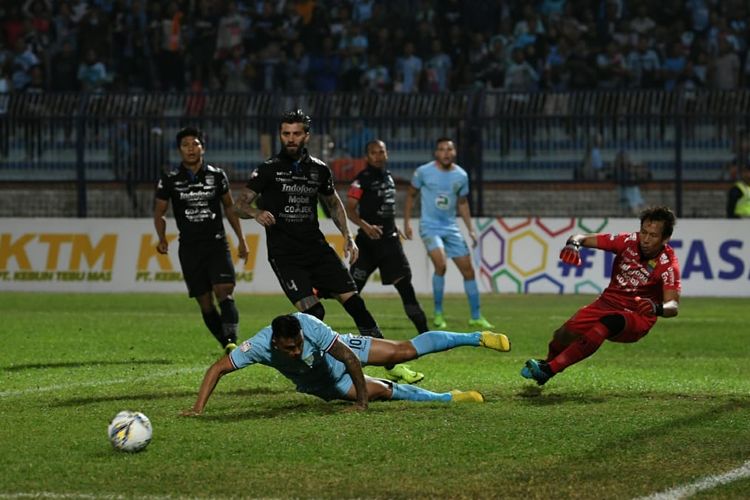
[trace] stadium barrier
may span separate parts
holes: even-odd
[[[721,92],[605,91],[524,94],[482,91],[444,94],[192,94],[13,94],[5,97],[0,110],[0,191],[15,189],[19,183],[38,189],[42,185],[65,185],[76,201],[66,212],[44,211],[30,196],[0,209],[0,216],[102,216],[107,196],[89,195],[89,190],[101,190],[102,183],[114,186],[130,199],[118,215],[124,217],[147,217],[151,203],[141,203],[139,192],[150,189],[161,171],[180,161],[173,139],[179,127],[193,123],[206,131],[208,161],[225,169],[235,183],[246,179],[253,168],[279,147],[275,133],[280,112],[300,106],[313,117],[312,153],[330,163],[362,158],[365,142],[378,136],[389,144],[391,171],[398,180],[407,181],[416,167],[432,158],[436,137],[449,136],[458,141],[459,161],[467,170],[473,182],[472,207],[477,215],[496,215],[485,208],[493,183],[545,182],[564,193],[570,182],[611,183],[635,189],[648,182],[658,183],[659,189],[651,192],[659,203],[659,192],[667,193],[678,215],[682,215],[684,182],[712,183],[725,190],[733,174],[729,165],[742,147],[740,139],[750,120],[750,90]],[[628,215],[628,199],[623,197],[616,210],[602,206],[599,215]],[[356,169],[340,169],[339,182],[349,182]]]
[[[174,220],[168,220],[168,235],[172,243],[167,256],[155,251],[156,238],[151,219],[45,219],[11,218],[3,220],[0,230],[0,291],[100,292],[186,292],[179,266]],[[482,291],[486,293],[510,293],[593,294],[600,293],[609,281],[613,254],[587,249],[582,249],[583,267],[573,267],[559,263],[558,254],[570,234],[577,232],[632,232],[637,226],[637,219],[577,218],[474,218],[480,241],[472,254]],[[741,220],[680,220],[671,244],[680,260],[684,295],[750,297],[750,234]],[[268,265],[264,231],[257,223],[244,223],[244,228],[250,254],[246,261],[239,261],[232,241],[238,293],[282,293],[276,279]],[[411,264],[415,289],[422,294],[431,294],[431,266],[421,240],[404,241],[405,252]],[[320,224],[330,243],[342,254],[344,242],[331,220],[324,220]],[[449,266],[445,291],[463,293],[462,279],[454,266]],[[367,294],[394,293],[393,287],[382,287],[376,274],[367,288]],[[414,230],[418,235],[418,221]]]

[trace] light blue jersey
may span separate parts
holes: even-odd
[[[411,182],[412,186],[420,190],[421,202],[420,231],[423,229],[428,231],[445,229],[447,227],[457,227],[456,218],[457,202],[459,197],[467,196],[469,192],[469,182],[467,172],[455,163],[451,170],[445,171],[438,166],[436,161],[431,161],[417,168]]]
[[[370,338],[353,335],[344,335],[340,336],[327,325],[313,316],[302,313],[294,313],[302,328],[303,336],[302,354],[300,358],[294,359],[271,348],[272,327],[267,326],[233,350],[229,356],[234,368],[239,369],[257,363],[275,368],[296,385],[298,391],[315,395],[325,399],[333,399],[345,395],[352,383],[344,364],[332,357],[328,352],[339,337],[358,355],[362,364],[366,364],[369,353]]]

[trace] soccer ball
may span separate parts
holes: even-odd
[[[152,427],[149,418],[142,413],[129,411],[120,411],[112,420],[108,427],[108,436],[111,443],[115,449],[127,452],[137,452],[143,450],[150,443],[152,436]]]

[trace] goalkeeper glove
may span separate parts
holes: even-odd
[[[579,266],[582,264],[582,260],[580,256],[580,243],[569,238],[565,247],[561,250],[560,255],[560,260],[565,263],[570,265]]]
[[[654,301],[650,299],[637,296],[636,298],[635,296],[636,306],[638,313],[644,316],[663,316],[663,304],[658,304]]]

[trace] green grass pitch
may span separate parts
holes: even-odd
[[[738,468],[750,459],[750,310],[747,299],[683,298],[680,317],[660,321],[644,341],[628,345],[606,343],[595,355],[554,378],[541,390],[518,375],[525,358],[543,356],[552,331],[593,296],[483,295],[483,313],[513,340],[511,354],[465,347],[415,360],[411,365],[427,375],[421,385],[431,390],[478,389],[486,396],[486,404],[445,405],[436,403],[376,402],[365,413],[344,413],[345,402],[328,403],[294,392],[292,384],[271,368],[254,366],[229,375],[221,381],[201,418],[178,417],[180,411],[191,406],[205,370],[222,352],[205,329],[196,304],[184,295],[0,293],[0,498],[284,497],[325,498],[630,498],[648,495]],[[105,433],[111,418],[121,409],[141,410],[153,420],[154,439],[144,452],[130,455],[112,450]],[[243,338],[248,337],[278,314],[291,311],[284,296],[237,296]],[[397,297],[364,297],[388,338],[407,339],[414,334]],[[699,498],[750,498],[750,479],[744,478],[698,494]],[[444,305],[450,330],[465,331],[468,310],[464,296],[450,296]],[[327,322],[340,332],[353,331],[354,324],[337,303],[326,301]],[[420,298],[430,315],[431,298]],[[371,366],[366,372],[377,376],[383,370]]]

